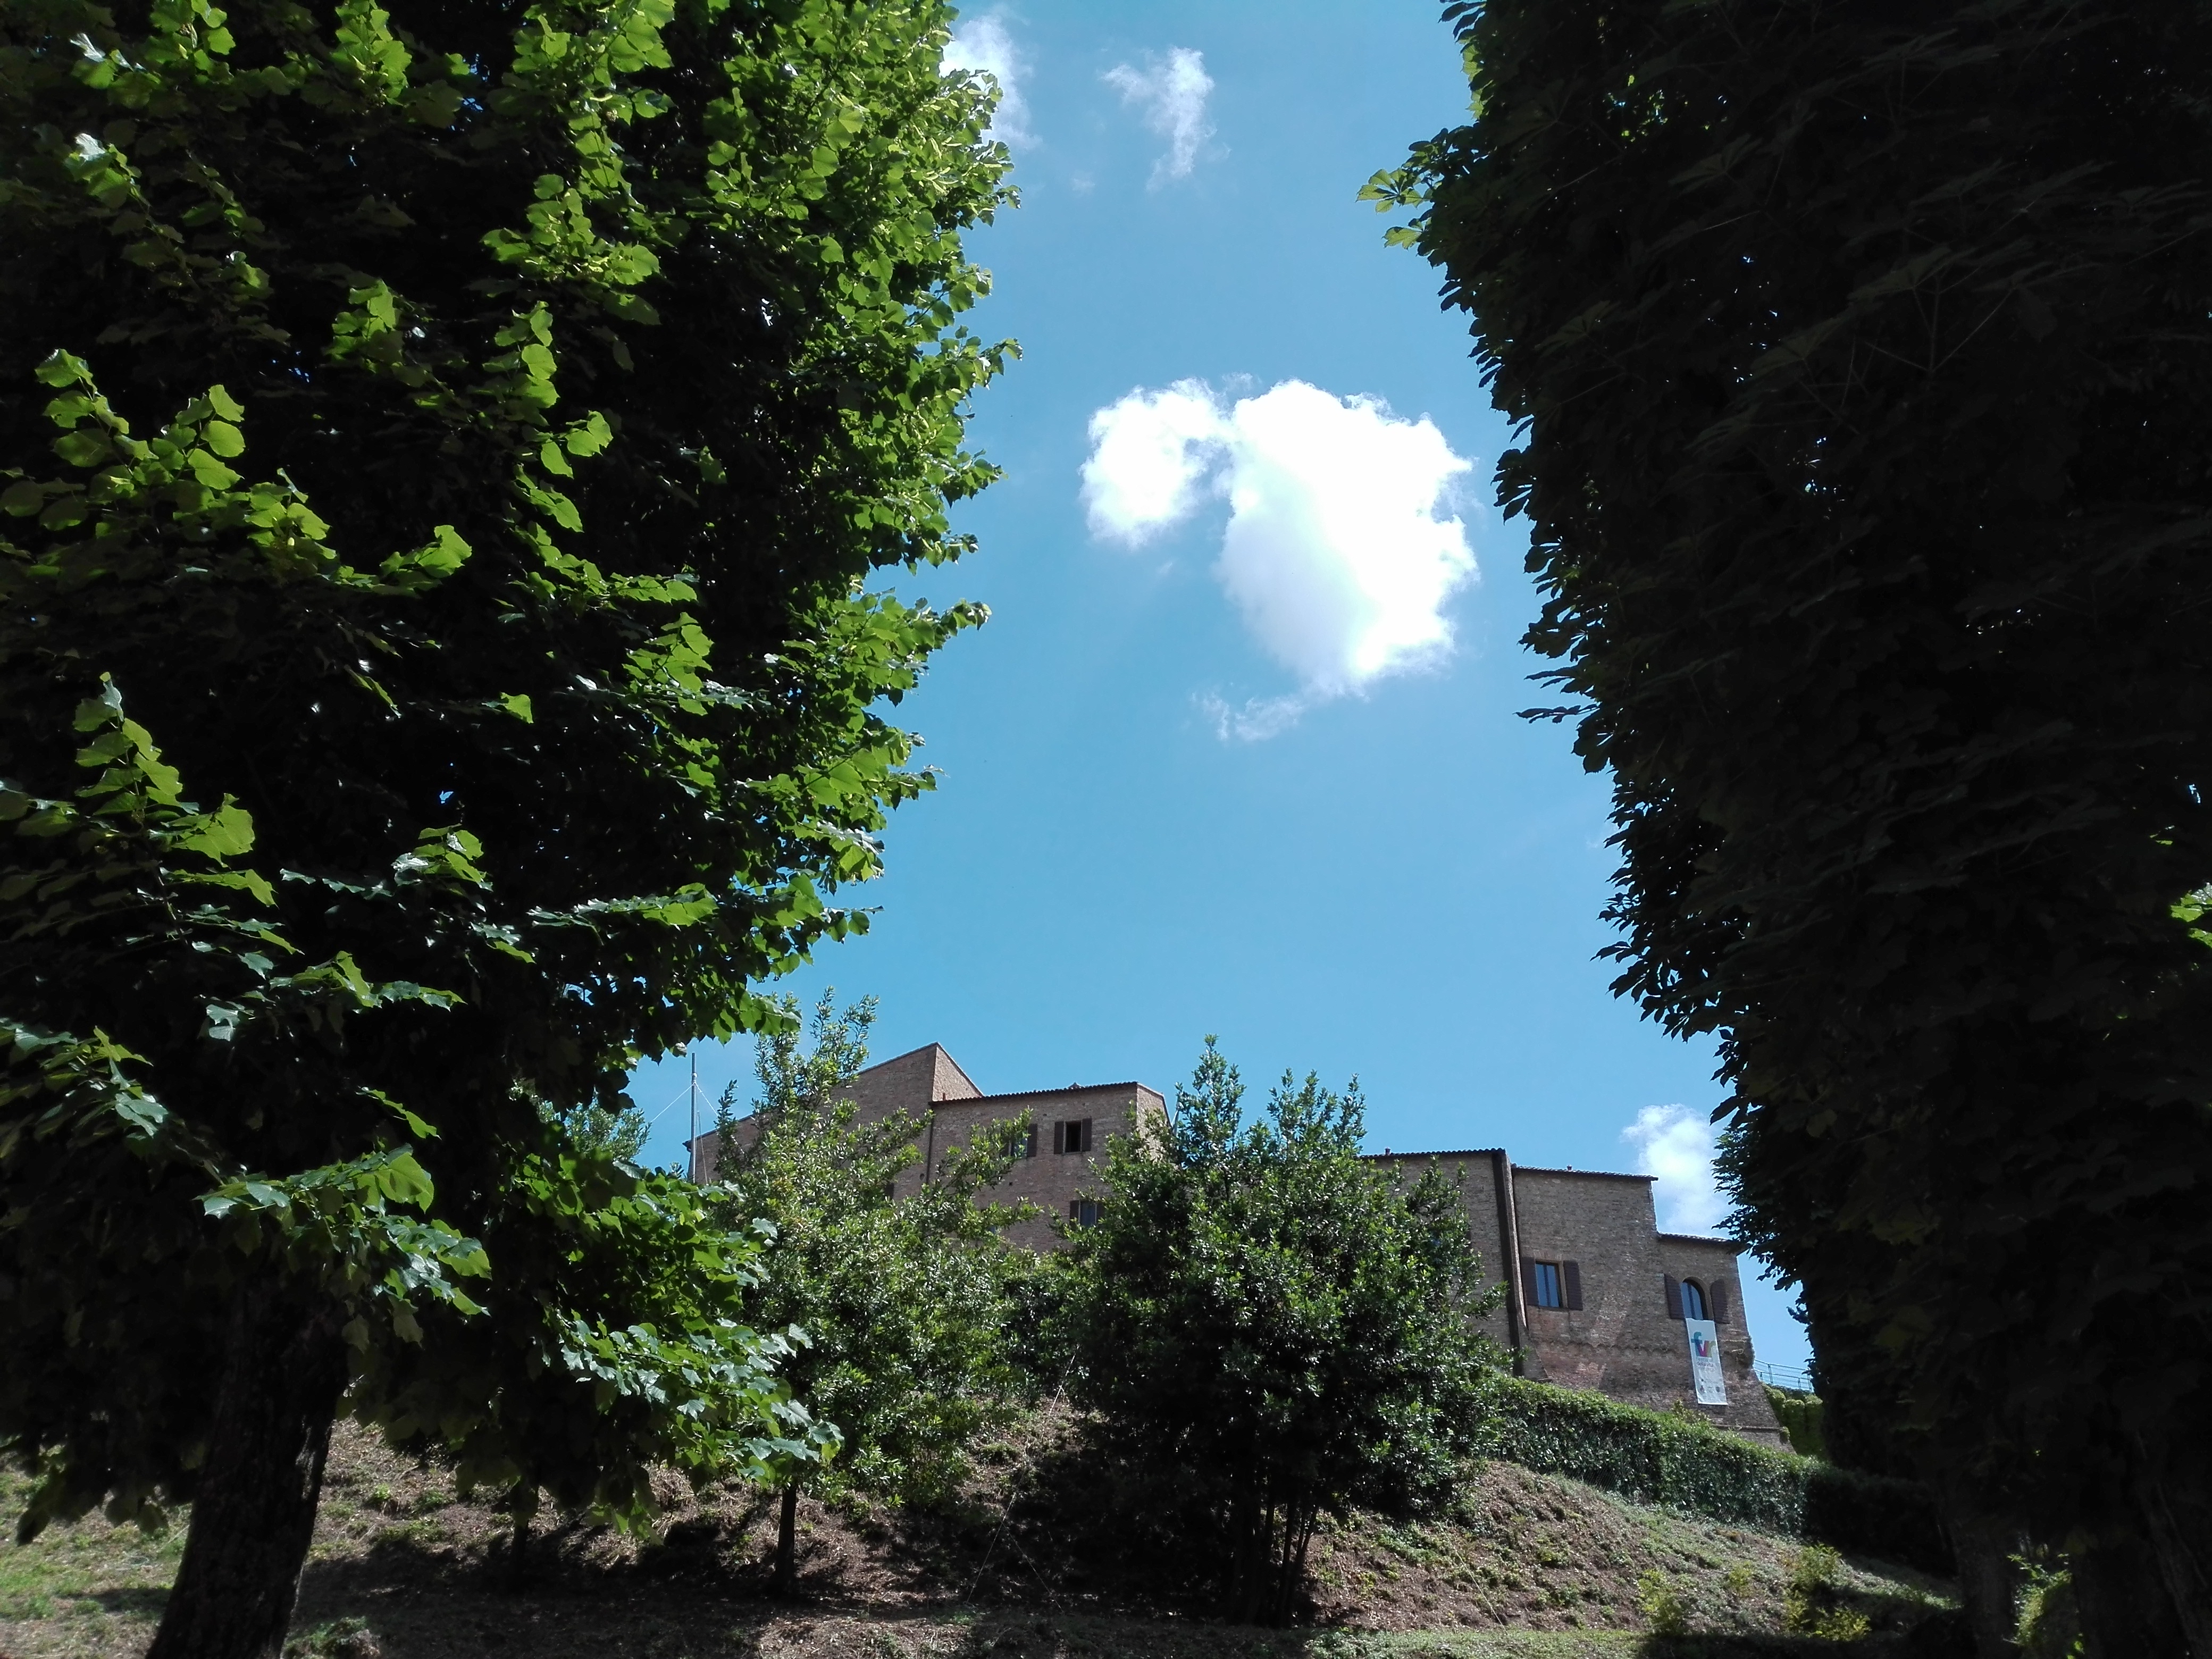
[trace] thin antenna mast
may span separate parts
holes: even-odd
[[[688,1177],[696,1182],[698,1160],[696,1152],[698,1088],[696,1053],[695,1048],[690,1051],[690,1084],[689,1098],[690,1139],[687,1143]]]

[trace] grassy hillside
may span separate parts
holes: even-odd
[[[830,1659],[833,1656],[1134,1659],[1302,1654],[1334,1659],[1430,1655],[1547,1659],[1666,1652],[1672,1644],[1644,1639],[1654,1587],[1668,1589],[1698,1632],[1708,1654],[1848,1651],[1836,1642],[1775,1643],[1800,1545],[1774,1534],[1627,1503],[1576,1482],[1492,1463],[1447,1516],[1410,1525],[1364,1516],[1316,1540],[1314,1625],[1294,1632],[1233,1631],[1206,1622],[1204,1605],[1164,1592],[1087,1504],[1077,1425],[1063,1418],[994,1446],[959,1504],[926,1517],[866,1507],[803,1509],[803,1603],[787,1607],[764,1599],[770,1519],[759,1495],[739,1486],[691,1493],[672,1477],[659,1533],[636,1541],[581,1522],[542,1530],[517,1564],[500,1518],[457,1498],[444,1472],[398,1458],[358,1431],[340,1430],[302,1601],[295,1650],[321,1659],[453,1659],[509,1651],[537,1659]],[[136,1659],[150,1634],[182,1540],[112,1528],[95,1518],[0,1553],[0,1654],[10,1659]],[[1902,1569],[1862,1559],[1842,1564],[1832,1598],[1881,1632],[1905,1629],[1938,1605],[1944,1586]],[[21,1483],[9,1479],[0,1501],[18,1501]]]

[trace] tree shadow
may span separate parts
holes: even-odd
[[[93,1602],[108,1613],[152,1618],[158,1617],[165,1609],[171,1592],[167,1586],[118,1587],[82,1593],[73,1599]]]

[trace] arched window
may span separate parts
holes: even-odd
[[[1681,1283],[1680,1292],[1684,1319],[1702,1321],[1708,1317],[1705,1291],[1696,1280],[1686,1279]]]

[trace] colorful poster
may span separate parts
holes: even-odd
[[[1707,1406],[1726,1406],[1728,1400],[1721,1359],[1720,1344],[1715,1323],[1710,1320],[1686,1320],[1692,1379],[1697,1403]]]

